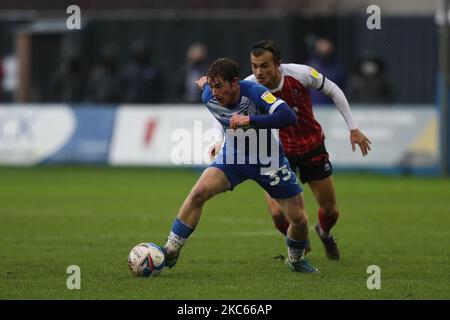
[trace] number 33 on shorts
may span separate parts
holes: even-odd
[[[281,180],[286,181],[288,181],[291,177],[292,173],[290,169],[285,165],[281,166],[278,170],[267,173],[268,176],[269,174],[270,182],[270,186],[275,186],[279,184]]]

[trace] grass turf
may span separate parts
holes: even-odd
[[[379,176],[367,174],[336,174],[334,178],[341,215],[334,232],[340,245],[342,259],[338,262],[327,261],[319,238],[311,231],[312,253],[307,257],[322,273],[312,275],[291,273],[283,263],[273,257],[286,253],[285,241],[273,226],[266,208],[262,192],[254,182],[246,182],[234,191],[219,195],[206,204],[200,223],[184,248],[177,266],[155,278],[139,278],[132,276],[127,267],[127,254],[136,243],[147,241],[163,244],[179,207],[200,173],[194,170],[88,167],[36,167],[32,168],[0,168],[0,299],[450,299],[450,181],[442,179]],[[381,269],[381,290],[369,290],[366,285],[368,265],[378,265]],[[81,290],[67,290],[68,265],[78,265],[81,269]],[[317,208],[310,191],[306,188],[305,196],[311,227],[317,220]]]

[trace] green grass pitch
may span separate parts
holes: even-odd
[[[206,203],[200,223],[183,250],[176,267],[155,278],[139,278],[132,276],[127,267],[127,255],[135,244],[145,241],[163,244],[179,207],[201,171],[165,169],[86,167],[37,167],[33,168],[0,168],[0,299],[376,299],[450,299],[450,181],[442,179],[380,176],[368,174],[338,174],[334,176],[341,216],[334,232],[340,246],[342,259],[338,262],[328,261],[318,237],[311,231],[312,252],[308,257],[322,272],[313,275],[292,273],[275,255],[286,254],[285,240],[273,226],[264,202],[262,190],[253,182],[246,182],[234,191],[222,194]],[[368,265],[378,265],[381,269],[381,290],[369,290],[366,285]],[[68,265],[78,265],[81,269],[81,290],[67,290]],[[305,199],[311,226],[317,221],[317,208],[310,191],[306,188]]]

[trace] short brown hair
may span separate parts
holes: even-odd
[[[258,42],[253,45],[250,51],[250,53],[256,57],[258,57],[262,55],[266,51],[272,52],[271,53],[274,61],[276,62],[280,62],[281,60],[281,52],[279,48],[276,43],[272,40],[263,40]]]
[[[233,81],[236,77],[239,78],[239,66],[236,62],[229,58],[219,58],[212,63],[209,68],[207,72],[207,79],[214,79],[220,77],[229,82]]]

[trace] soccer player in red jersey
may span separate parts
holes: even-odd
[[[344,118],[350,133],[350,142],[354,152],[357,144],[365,157],[370,150],[370,141],[360,130],[353,119],[347,99],[340,88],[313,68],[305,65],[297,64],[282,64],[280,50],[272,40],[265,40],[257,43],[253,46],[250,52],[251,65],[253,74],[247,77],[246,80],[256,81],[268,88],[273,95],[285,101],[293,109],[297,116],[297,125],[280,129],[279,136],[293,172],[298,170],[301,182],[308,184],[314,195],[319,206],[318,215],[318,224],[315,225],[315,229],[324,245],[328,259],[333,260],[339,260],[340,255],[336,241],[329,231],[335,225],[339,215],[332,175],[332,167],[324,143],[325,137],[321,127],[314,116],[309,92],[309,88],[320,90],[334,101],[336,107]],[[276,227],[281,233],[286,234],[289,224],[285,218],[281,206],[266,193],[266,197],[269,209]],[[211,154],[217,153],[221,143],[217,143]]]

